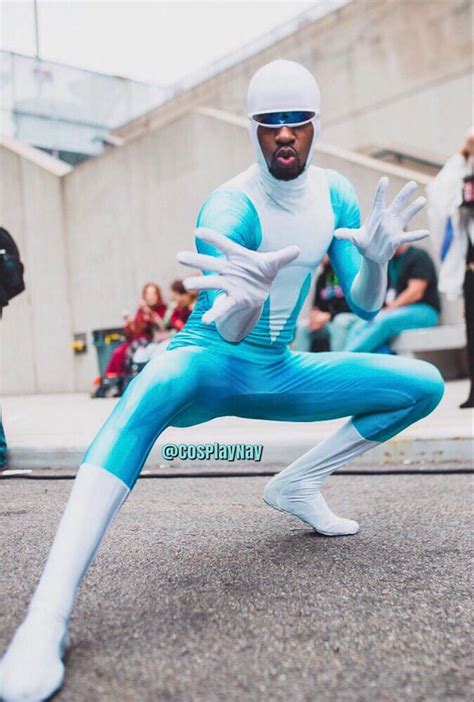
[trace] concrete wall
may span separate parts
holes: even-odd
[[[229,69],[225,70],[119,130],[118,134],[127,138],[153,128],[183,110],[198,106],[210,106],[238,114],[245,113],[245,98],[249,79],[260,66],[279,57],[303,62],[315,75],[321,87],[323,140],[355,150],[363,149],[367,144],[379,143],[387,147],[394,143],[416,151],[422,149],[431,153],[441,162],[458,149],[464,134],[472,121],[472,2],[468,0],[438,0],[434,2],[406,0],[354,0],[349,5],[317,21],[304,26],[300,30]]]
[[[1,393],[21,393],[66,391],[74,389],[73,357],[71,349],[71,320],[62,208],[61,176],[68,171],[48,157],[28,158],[34,150],[22,148],[18,152],[0,145],[0,220],[2,225],[13,234],[19,246],[25,265],[26,292],[13,299],[5,310],[0,322],[2,351]]]
[[[103,157],[83,163],[64,179],[64,203],[69,262],[73,327],[75,332],[87,332],[93,329],[120,324],[123,310],[135,311],[143,284],[150,281],[158,282],[167,298],[169,282],[185,275],[185,269],[176,262],[176,251],[193,246],[195,220],[203,200],[217,186],[249,165],[252,160],[252,151],[245,129],[201,115],[186,114],[169,124],[148,133],[118,149],[108,151]],[[88,354],[76,359],[76,387],[86,390],[97,371],[94,353],[92,348]]]

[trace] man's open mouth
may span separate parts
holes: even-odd
[[[297,155],[294,149],[287,147],[281,147],[276,153],[274,158],[278,164],[285,166],[289,166],[293,164],[297,159]]]

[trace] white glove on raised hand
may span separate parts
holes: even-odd
[[[337,229],[333,235],[338,239],[344,239],[353,243],[357,248],[363,257],[379,264],[387,263],[393,256],[396,250],[401,244],[416,241],[429,236],[429,231],[423,230],[404,232],[404,228],[410,221],[425,205],[427,200],[423,197],[419,197],[412,203],[405,207],[418,185],[413,181],[408,182],[397,195],[389,207],[385,209],[385,196],[389,181],[388,177],[382,177],[378,184],[371,210],[364,224],[359,229]]]
[[[219,275],[193,276],[182,281],[188,290],[216,290],[224,292],[217,296],[212,306],[202,317],[202,321],[207,324],[220,321],[229,314],[236,322],[241,310],[241,322],[233,332],[228,340],[239,340],[250,331],[249,325],[257,323],[263,304],[268,296],[271,285],[279,270],[296,259],[300,252],[298,246],[292,245],[274,252],[258,252],[246,248],[217,232],[211,229],[201,227],[196,230],[196,236],[223,252],[224,257],[218,257],[192,252],[178,252],[177,257],[182,264],[205,271],[213,271]]]

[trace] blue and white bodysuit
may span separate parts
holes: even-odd
[[[321,258],[328,253],[352,310],[368,320],[379,308],[369,303],[380,296],[376,290],[368,291],[366,305],[357,286],[364,263],[359,248],[350,240],[352,231],[361,239],[370,228],[370,218],[361,228],[359,206],[352,185],[339,173],[308,165],[302,173],[292,181],[279,181],[270,174],[258,143],[256,126],[252,124],[252,134],[257,150],[257,163],[210,194],[198,215],[196,246],[199,253],[216,258],[223,254],[198,235],[209,228],[252,252],[276,252],[289,245],[296,245],[300,253],[275,275],[257,322],[239,342],[223,339],[218,323],[205,324],[201,318],[211,309],[219,292],[203,290],[184,329],[174,338],[167,351],[151,360],[129,387],[93,441],[84,458],[41,579],[27,614],[0,666],[0,695],[10,701],[45,698],[60,686],[65,671],[61,660],[67,640],[67,625],[77,589],[111,521],[132,488],[157,437],[169,426],[184,427],[227,415],[258,419],[309,422],[345,417],[351,417],[338,432],[293,463],[269,483],[265,492],[266,503],[295,515],[326,535],[354,534],[359,528],[354,520],[339,518],[330,511],[319,490],[324,478],[356,455],[386,440],[433,410],[443,394],[443,382],[437,370],[427,363],[390,356],[356,353],[297,353],[289,350],[298,317]],[[305,69],[291,62],[274,62],[269,70],[277,75],[257,82],[257,98],[265,109],[308,109],[308,105],[298,104],[308,92],[315,96],[314,80]],[[320,124],[314,118],[314,142]],[[377,276],[377,262],[370,266]]]
[[[367,319],[374,315],[358,308],[351,298],[351,286],[361,264],[361,256],[352,243],[334,238],[334,230],[341,227],[354,228],[361,224],[357,199],[350,183],[341,174],[312,166],[294,181],[267,185],[257,164],[219,188],[206,200],[198,216],[197,226],[216,230],[245,247],[259,251],[275,251],[292,242],[301,249],[297,259],[281,270],[274,281],[258,322],[246,337],[238,343],[229,343],[220,336],[215,324],[205,325],[201,317],[212,305],[214,294],[203,290],[185,327],[172,341],[167,352],[149,363],[129,388],[96,438],[85,457],[85,463],[101,466],[132,487],[157,436],[168,426],[188,426],[226,415],[254,418],[308,422],[352,415],[351,425],[357,432],[348,442],[346,461],[354,455],[353,443],[357,444],[357,453],[389,438],[432,410],[441,397],[443,385],[437,370],[427,363],[380,355],[339,353],[308,354],[293,352],[287,348],[295,333],[296,321],[322,257],[328,253],[352,310]],[[205,254],[220,255],[216,249],[197,238],[197,250]],[[285,199],[279,197],[279,187],[284,191]]]

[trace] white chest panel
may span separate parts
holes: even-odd
[[[270,318],[261,322],[269,325],[270,338],[272,342],[276,340],[300,300],[300,308],[303,302],[300,297],[308,275],[312,278],[331,242],[334,229],[334,218],[326,175],[323,169],[313,167],[309,169],[305,190],[283,207],[265,192],[258,178],[258,167],[252,167],[227,184],[245,193],[255,207],[259,218],[262,236],[258,251],[275,251],[291,244],[298,245],[300,253],[296,260],[281,270],[272,285],[269,298]]]

